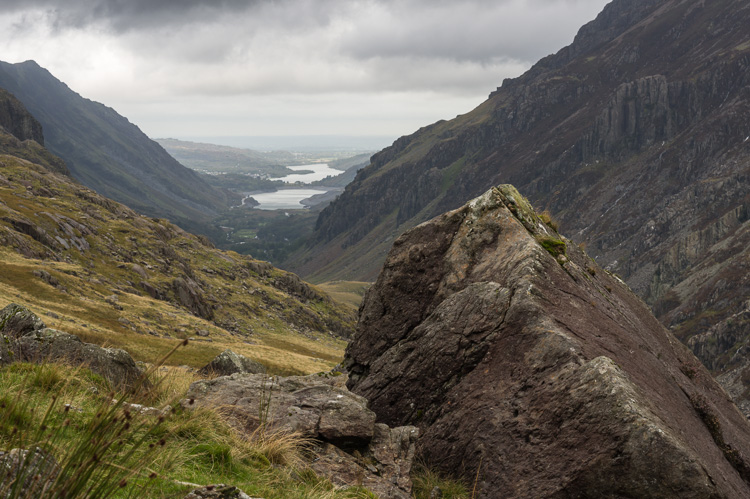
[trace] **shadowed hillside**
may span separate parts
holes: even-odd
[[[152,216],[165,217],[189,230],[206,231],[205,225],[216,211],[229,205],[228,194],[209,186],[197,174],[181,165],[160,146],[141,132],[139,128],[110,108],[82,97],[31,60],[20,64],[0,63],[0,88],[6,89],[22,102],[43,127],[46,147],[65,161],[73,177],[88,187],[103,195],[125,204],[137,211]]]

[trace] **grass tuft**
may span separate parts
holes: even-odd
[[[566,254],[567,248],[565,242],[561,240],[551,237],[546,236],[538,239],[541,246],[555,258],[557,258]]]
[[[443,499],[469,499],[470,495],[466,486],[460,481],[447,478],[440,473],[423,465],[416,466],[412,474],[413,484],[412,494],[415,499],[429,499],[433,491],[437,488],[441,491]]]

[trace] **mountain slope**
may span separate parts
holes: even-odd
[[[227,194],[208,186],[197,174],[181,165],[160,146],[145,135],[137,127],[108,107],[81,97],[33,61],[18,64],[0,63],[0,87],[6,89],[22,102],[43,126],[47,149],[65,160],[72,176],[88,187],[145,214],[167,218],[187,229],[196,229],[217,210],[227,206]]]
[[[34,140],[20,141],[5,131],[6,124],[33,123],[33,119],[20,105],[10,123],[6,121],[0,132],[0,308],[14,301],[46,314],[48,321],[89,342],[123,347],[139,360],[154,362],[173,346],[177,337],[196,339],[171,361],[201,367],[227,347],[261,361],[276,373],[307,373],[329,368],[339,361],[344,342],[352,327],[352,313],[332,301],[328,296],[298,279],[295,275],[273,268],[270,264],[231,252],[217,251],[206,238],[192,235],[165,220],[145,217],[84,187],[68,177],[41,166],[51,154]]]
[[[314,280],[374,278],[391,242],[398,234],[500,183],[513,183],[537,208],[550,210],[564,228],[601,263],[617,273],[652,306],[659,319],[686,341],[748,308],[750,262],[748,208],[750,201],[750,48],[746,28],[750,23],[750,4],[736,0],[705,2],[698,0],[615,0],[592,22],[582,28],[571,45],[543,59],[518,79],[508,80],[474,111],[450,121],[436,123],[400,140],[372,158],[372,162],[318,218],[313,247],[298,255],[289,267]],[[703,349],[725,358],[715,372],[742,364],[744,358],[732,355],[749,339],[750,329],[733,327],[732,340],[725,336],[720,347]]]

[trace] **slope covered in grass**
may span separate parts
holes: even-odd
[[[311,286],[263,261],[215,249],[206,239],[189,234],[165,220],[144,217],[77,184],[69,178],[17,157],[0,155],[0,307],[13,301],[30,307],[51,326],[79,336],[85,341],[124,348],[138,360],[152,361],[161,356],[177,338],[198,338],[172,359],[176,363],[200,367],[227,347],[260,361],[277,373],[307,373],[327,369],[339,361],[354,315]]]

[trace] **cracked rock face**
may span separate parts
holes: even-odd
[[[419,426],[422,458],[446,472],[477,481],[483,497],[741,497],[750,494],[746,456],[750,456],[749,424],[696,358],[653,317],[647,307],[619,279],[602,270],[580,250],[543,223],[515,188],[501,185],[460,208],[416,227],[396,240],[376,284],[369,291],[362,306],[357,334],[348,348],[345,363],[350,372],[349,389],[367,398],[379,421],[392,426],[410,424]]]

